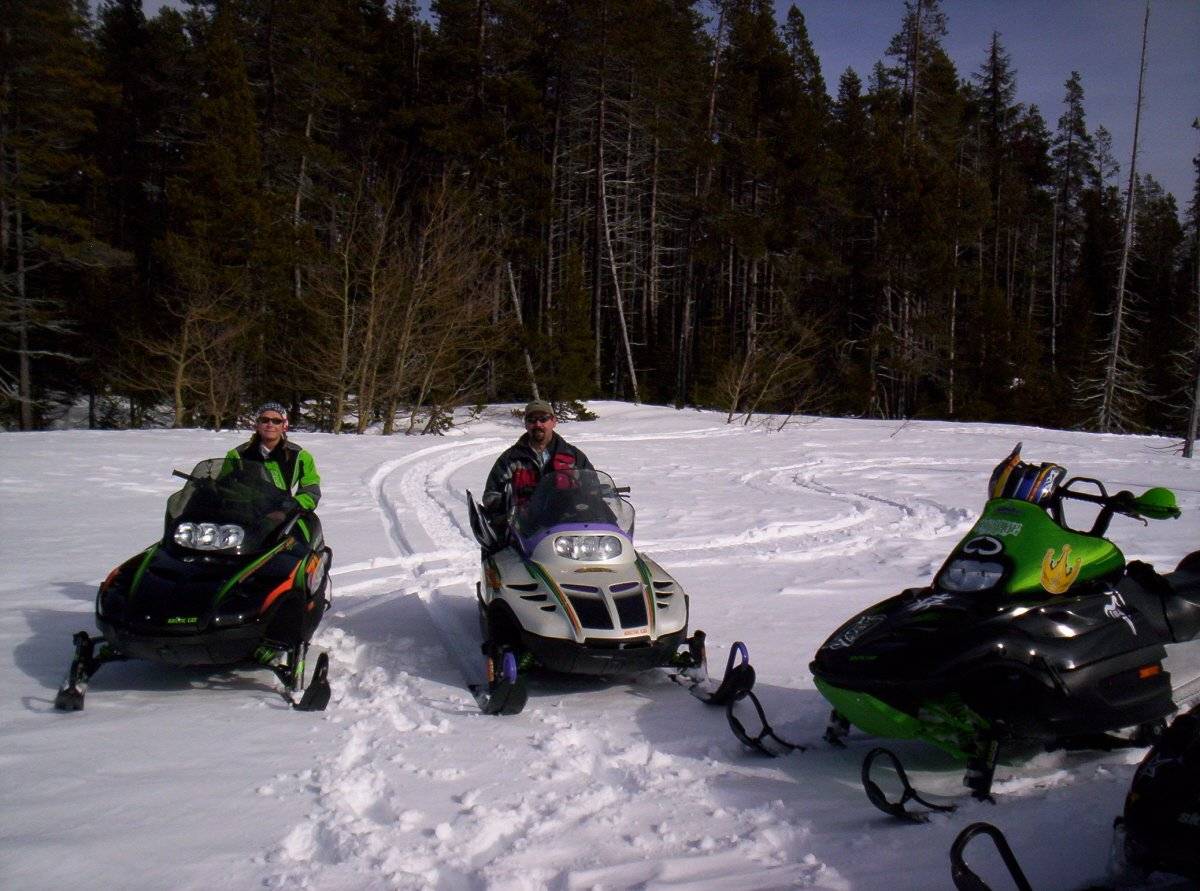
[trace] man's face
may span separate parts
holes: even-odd
[[[287,420],[276,411],[268,410],[260,414],[256,419],[255,428],[261,442],[269,448],[274,448],[282,438],[287,429]]]
[[[542,450],[549,442],[556,424],[556,420],[553,415],[549,415],[539,412],[526,416],[525,423],[531,444]]]

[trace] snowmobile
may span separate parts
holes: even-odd
[[[506,536],[498,535],[468,490],[467,495],[471,528],[482,549],[481,577],[476,589],[488,689],[476,691],[485,712],[509,714],[519,712],[526,702],[525,675],[530,668],[594,676],[623,675],[661,667],[679,669],[675,677],[703,701],[723,702],[748,679],[744,645],[734,645],[722,684],[713,686],[707,679],[703,631],[688,637],[689,599],[680,584],[652,559],[634,549],[633,539],[635,510],[626,498],[629,488],[617,486],[609,475],[592,470],[569,469],[547,472],[532,490],[510,499]],[[740,653],[743,667],[734,662]]]
[[[306,689],[304,684],[305,664],[310,639],[330,602],[332,550],[325,544],[319,519],[276,487],[263,463],[212,459],[199,462],[190,474],[175,470],[186,484],[167,501],[163,538],[112,570],[98,589],[94,608],[99,637],[80,631],[74,637],[75,653],[66,678],[54,701],[57,710],[82,710],[88,681],[107,662],[136,659],[181,666],[266,666],[274,672],[284,687],[283,696],[299,710],[324,710],[330,697],[327,654],[320,653]]]
[[[876,737],[923,739],[968,762],[964,782],[977,798],[988,798],[1000,747],[1013,754],[1025,747],[1100,748],[1149,744],[1175,709],[1170,676],[1163,666],[1167,645],[1192,641],[1200,631],[1200,550],[1184,558],[1175,571],[1163,575],[1141,561],[1127,562],[1119,548],[1105,537],[1114,515],[1156,521],[1180,516],[1173,492],[1155,487],[1136,497],[1129,490],[1109,494],[1101,481],[1079,476],[1063,482],[1067,470],[1055,464],[1028,465],[1020,459],[1021,444],[993,471],[983,515],[955,548],[927,587],[911,588],[854,616],[824,641],[810,666],[817,688],[834,707],[825,738],[837,745],[852,725]],[[1067,509],[1094,518],[1086,532],[1070,526]],[[1133,727],[1132,738],[1113,734]]]

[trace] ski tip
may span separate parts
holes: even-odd
[[[313,676],[300,701],[293,704],[293,709],[301,711],[324,711],[331,698],[331,690],[328,680],[328,654],[323,652],[318,656],[313,672]]]
[[[59,711],[69,712],[74,711],[82,711],[84,707],[84,694],[80,691],[68,688],[57,692],[54,702],[54,708]]]

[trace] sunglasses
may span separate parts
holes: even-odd
[[[286,423],[286,419],[278,417],[261,416],[256,419],[257,424],[282,425]]]
[[[551,421],[553,417],[546,415],[540,415],[536,416],[530,416],[525,419],[525,425],[547,423]]]

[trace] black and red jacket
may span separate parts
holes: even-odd
[[[546,449],[548,457],[544,466],[539,454],[529,443],[529,436],[526,432],[496,460],[486,482],[481,505],[493,526],[503,525],[510,505],[506,497],[509,491],[518,507],[528,498],[544,472],[573,469],[588,470],[594,469],[586,455],[554,433]]]

